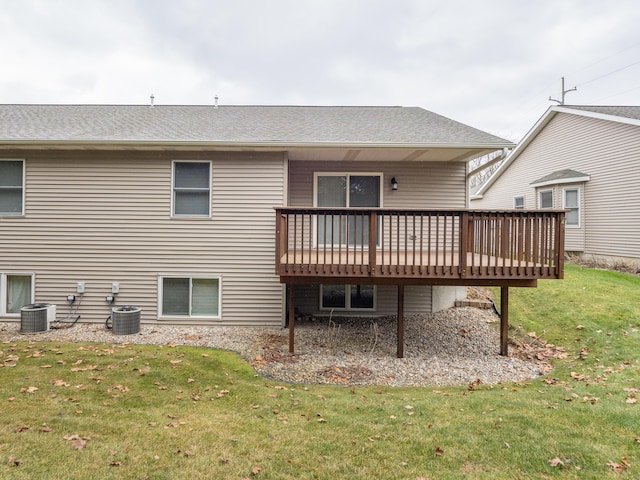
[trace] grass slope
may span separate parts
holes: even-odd
[[[104,479],[119,478],[154,479],[247,478],[254,479],[511,479],[550,478],[625,479],[640,478],[640,406],[635,402],[640,388],[640,279],[629,275],[568,266],[565,281],[540,282],[538,289],[511,289],[511,323],[565,348],[568,358],[558,360],[551,375],[525,384],[473,385],[455,388],[361,388],[288,385],[260,378],[237,354],[197,348],[49,343],[25,336],[25,342],[0,344],[0,478],[25,479]]]

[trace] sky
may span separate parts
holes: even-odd
[[[561,77],[565,77],[566,96],[565,104],[590,105],[640,105],[640,5],[634,0],[161,0],[0,0],[0,104],[148,104],[152,94],[156,105],[192,105],[213,104],[217,95],[221,105],[396,105],[421,107],[512,141],[519,141],[552,104],[561,99]]]

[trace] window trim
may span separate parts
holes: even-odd
[[[325,307],[323,304],[323,294],[324,284],[321,284],[319,291],[319,310],[325,312],[331,311],[348,312],[375,312],[377,309],[377,285],[371,285],[373,288],[373,304],[371,308],[353,308],[350,306],[351,300],[351,287],[357,287],[358,284],[345,284],[345,307]]]
[[[565,224],[566,228],[581,228],[581,192],[579,187],[567,187],[563,189],[563,193],[562,197],[563,201],[563,209],[568,210],[577,210],[578,214],[578,224],[571,224],[566,220],[567,216],[565,214]],[[566,202],[566,193],[569,191],[577,191],[577,207],[567,207]]]
[[[10,271],[6,272],[0,272],[0,317],[16,318],[21,316],[21,312],[11,313],[7,313],[7,287],[8,283],[7,278],[9,276],[24,276],[31,277],[31,285],[30,300],[29,304],[35,303],[35,273],[31,272],[19,272]]]
[[[514,210],[524,210],[525,208],[526,203],[525,202],[526,200],[524,195],[513,196],[513,206]],[[517,202],[518,199],[522,199],[522,206],[518,207]]]
[[[554,190],[552,189],[545,189],[543,190],[539,190],[538,193],[538,209],[541,210],[552,210],[554,207],[555,202],[554,195]],[[551,194],[551,206],[549,207],[542,207],[542,194],[548,192],[552,193]]]
[[[189,274],[158,274],[158,298],[157,311],[159,320],[191,320],[195,319],[214,320],[222,320],[222,286],[223,280],[221,275]],[[218,296],[217,315],[187,315],[163,314],[163,301],[164,297],[163,286],[163,280],[166,278],[185,279],[189,279],[189,296],[189,305],[191,311],[192,299],[192,283],[193,279],[218,280]]]
[[[172,160],[171,169],[171,218],[184,219],[209,219],[212,215],[212,189],[213,167],[211,160]],[[179,163],[200,164],[209,164],[208,201],[208,210],[207,214],[175,214],[175,206],[176,186],[175,188],[176,172],[175,165]],[[205,189],[197,189],[201,191]]]
[[[21,190],[21,212],[4,212],[0,211],[0,217],[18,217],[25,216],[25,208],[26,186],[26,163],[25,159],[13,158],[6,158],[0,159],[0,163],[5,162],[22,162],[22,185],[20,186]],[[13,187],[17,189],[19,187]]]

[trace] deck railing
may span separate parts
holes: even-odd
[[[383,279],[438,279],[469,280],[562,278],[564,258],[564,211],[498,211],[361,208],[301,208],[277,207],[276,212],[276,273],[282,277],[328,277],[367,278],[374,282]]]

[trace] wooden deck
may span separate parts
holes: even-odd
[[[355,208],[283,208],[276,208],[276,273],[287,286],[287,303],[289,330],[289,352],[294,353],[294,290],[291,286],[298,283],[389,284],[398,285],[397,355],[402,358],[404,345],[404,287],[411,284],[472,286],[495,285],[501,287],[501,327],[500,354],[508,354],[508,299],[510,286],[535,287],[538,279],[562,279],[564,274],[564,211],[494,211]]]
[[[426,284],[534,286],[539,278],[563,278],[564,211],[519,211],[503,212],[366,209],[313,209],[277,208],[277,235],[276,272],[284,283],[321,283],[340,279],[343,283],[378,284]]]

